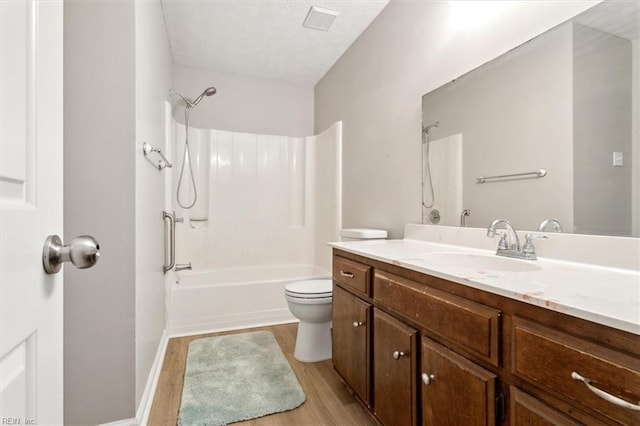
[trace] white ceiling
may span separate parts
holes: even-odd
[[[175,64],[217,71],[257,76],[304,85],[315,85],[384,8],[389,0],[368,1],[364,0],[336,1],[323,1],[317,2],[289,0],[256,1],[238,0],[204,0],[196,1],[174,0],[162,0],[162,4],[172,53]],[[303,27],[302,24],[311,6],[316,6],[340,12],[328,32]]]

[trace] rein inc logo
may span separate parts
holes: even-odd
[[[0,419],[0,424],[3,425],[35,425],[37,424],[35,419],[30,418],[12,417],[3,417],[1,418]]]

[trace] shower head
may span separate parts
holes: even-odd
[[[428,136],[429,133],[432,128],[436,128],[439,126],[439,122],[438,121],[434,123],[423,127],[422,132]]]
[[[206,89],[193,101],[191,101],[189,106],[192,107],[196,106],[202,99],[205,96],[210,96],[215,95],[217,91],[215,87],[210,87]]]
[[[188,108],[192,108],[196,106],[205,96],[210,96],[215,95],[217,91],[215,87],[209,87],[202,92],[195,100],[191,100],[187,98],[181,94],[174,91],[174,90],[170,89],[170,94],[178,96],[183,100]]]

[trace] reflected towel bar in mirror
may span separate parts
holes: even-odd
[[[476,179],[476,183],[480,184],[490,182],[494,180],[506,179],[519,178],[517,179],[524,178],[541,178],[547,175],[547,170],[542,168],[536,171],[532,172],[528,172],[522,173],[501,175],[491,176],[481,176]]]

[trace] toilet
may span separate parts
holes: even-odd
[[[331,340],[332,294],[332,279],[318,279],[314,280],[297,281],[287,284],[285,288],[285,296],[290,311],[299,321],[294,356],[298,360],[302,362],[315,362],[330,359],[332,355]]]
[[[331,330],[332,310],[332,279],[315,279],[291,282],[285,286],[285,297],[290,311],[299,321],[294,353],[294,357],[300,362],[316,362],[331,359],[332,355]],[[387,231],[367,229],[345,229],[341,231],[342,240],[355,240],[386,239]]]

